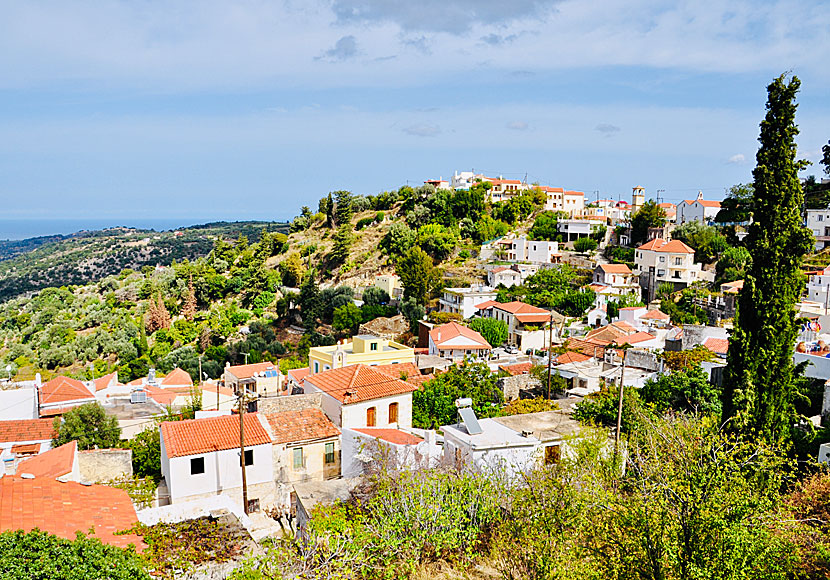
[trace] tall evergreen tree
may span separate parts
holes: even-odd
[[[305,328],[310,331],[316,329],[317,321],[321,314],[322,308],[322,303],[319,288],[316,281],[316,272],[312,270],[307,272],[300,288],[300,293],[298,299]]]
[[[192,321],[195,316],[197,309],[197,302],[192,274],[190,274],[187,292],[184,301],[182,308],[182,313],[188,321]]]
[[[782,442],[787,438],[795,417],[793,402],[798,374],[792,359],[797,333],[794,307],[804,286],[804,278],[800,268],[803,255],[811,250],[813,242],[811,233],[802,224],[800,212],[804,197],[797,173],[805,164],[796,160],[795,98],[800,86],[799,78],[781,75],[768,86],[767,114],[760,126],[759,148],[754,171],[754,221],[744,243],[754,259],[745,279],[730,343],[724,393],[724,417],[732,420],[734,429],[752,434],[772,443]]]

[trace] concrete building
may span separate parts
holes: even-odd
[[[806,227],[811,230],[815,238],[815,247],[816,251],[820,251],[826,247],[830,241],[830,209],[807,209],[805,213],[806,215]]]
[[[475,286],[467,288],[445,288],[439,302],[440,311],[459,314],[466,319],[471,317],[477,313],[477,305],[487,301],[496,299],[497,294],[494,288],[486,286]]]
[[[278,366],[274,363],[266,361],[244,365],[226,366],[224,372],[225,385],[236,393],[242,388],[249,392],[259,395],[268,396],[287,394],[283,387],[283,378]]]
[[[830,267],[822,270],[807,272],[808,279],[807,286],[807,294],[806,299],[826,307],[830,304]]]
[[[542,241],[528,240],[524,235],[513,239],[502,238],[502,241],[509,241],[510,245],[507,251],[506,261],[527,262],[542,264],[558,263],[561,259],[561,255],[559,251],[559,243],[554,241]]]
[[[640,284],[647,302],[653,300],[656,290],[660,283],[667,282],[672,283],[677,291],[701,279],[701,264],[694,262],[694,250],[684,243],[678,240],[667,241],[660,238],[656,238],[638,247],[635,251],[635,262],[637,272],[640,276]]]
[[[375,278],[374,286],[385,291],[389,295],[391,299],[400,299],[403,293],[403,289],[398,276],[394,274],[377,274]]]
[[[551,317],[553,315],[554,328],[564,320],[563,316],[556,312],[552,312],[518,301],[503,303],[490,301],[479,305],[480,316],[504,321],[508,328],[508,343],[517,346],[522,353],[529,349],[540,350],[547,347],[547,342],[551,339],[549,330]],[[558,334],[554,329],[553,340],[558,340]]]
[[[160,427],[161,461],[162,474],[168,487],[171,504],[216,495],[225,495],[242,506],[242,480],[240,460],[240,420],[238,416],[223,416],[212,418],[163,422]],[[277,496],[274,478],[272,441],[262,417],[257,413],[244,414],[245,467],[248,492],[248,511],[258,511],[276,504]]]
[[[344,478],[352,478],[370,473],[377,467],[379,461],[384,462],[383,468],[392,471],[424,469],[434,467],[439,463],[444,449],[437,443],[435,431],[414,429],[403,430],[402,429],[376,428],[366,428],[344,429],[342,436],[343,453],[342,474]]]
[[[588,237],[599,230],[599,228],[605,225],[604,218],[598,219],[590,219],[586,218],[578,219],[577,218],[560,220],[557,223],[557,228],[567,243],[583,237]]]
[[[273,458],[275,479],[280,483],[290,483],[315,480],[320,481],[339,477],[341,472],[340,431],[319,407],[306,409],[269,413],[265,415],[271,430],[273,445]]]
[[[95,403],[97,400],[91,389],[95,386],[90,387],[81,381],[62,376],[58,376],[39,387],[39,417],[51,417],[58,416],[75,407],[90,403]]]
[[[518,433],[529,433],[541,442],[541,461],[547,465],[558,463],[562,457],[567,457],[570,453],[569,446],[571,438],[578,435],[582,429],[580,423],[561,410],[550,411],[498,417],[493,420]]]
[[[682,200],[676,207],[676,223],[679,225],[693,221],[697,221],[706,224],[711,224],[720,210],[721,204],[717,201],[704,200],[702,192],[699,192],[695,200]]]
[[[468,357],[482,357],[488,354],[493,348],[478,332],[455,322],[451,322],[432,329],[428,335],[428,354],[456,361],[463,360]]]
[[[613,288],[616,295],[632,294],[636,294],[639,287],[636,278],[629,268],[626,264],[598,264],[595,268],[593,278],[593,283]]]
[[[522,275],[518,268],[516,268],[505,266],[500,266],[487,269],[487,277],[488,285],[495,288],[501,285],[508,288],[517,285],[521,285],[523,281]]]
[[[16,463],[25,458],[45,452],[51,448],[51,440],[56,434],[53,419],[25,419],[21,420],[6,420],[0,421],[0,458],[3,462],[3,474],[14,474]]]
[[[309,350],[309,374],[313,374],[352,365],[360,364],[373,366],[380,365],[411,363],[416,362],[414,349],[391,340],[384,339],[371,335],[356,335],[349,341],[343,341],[337,345],[314,347]]]
[[[306,394],[322,392],[322,409],[332,422],[340,428],[384,427],[399,428],[409,428],[412,424],[412,392],[418,388],[412,384],[392,375],[382,372],[375,367],[358,364],[309,375],[304,380],[303,387]]]

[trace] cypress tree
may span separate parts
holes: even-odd
[[[804,276],[801,271],[802,257],[813,248],[812,234],[802,225],[801,212],[803,194],[797,173],[805,164],[796,160],[795,96],[800,86],[800,80],[794,76],[788,81],[786,73],[775,79],[768,87],[767,114],[760,126],[759,148],[754,171],[754,219],[745,242],[753,258],[740,295],[734,330],[730,338],[724,393],[724,418],[732,419],[732,428],[773,443],[786,441],[795,418],[793,403],[798,373],[792,360],[797,333],[794,307],[804,287]]]

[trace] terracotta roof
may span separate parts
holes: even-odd
[[[422,442],[422,438],[410,433],[398,429],[380,428],[358,428],[353,430],[398,445],[416,445]]]
[[[514,314],[542,314],[549,316],[551,312],[520,301],[513,301],[508,303],[501,303],[495,302],[492,306],[497,309]]]
[[[438,349],[479,349],[488,350],[492,349],[491,345],[477,332],[453,321],[431,330],[429,334]],[[468,342],[450,345],[443,347],[444,343],[460,336],[468,340]]]
[[[547,192],[564,193],[564,189],[563,188],[544,186],[539,186],[538,188],[543,191]]]
[[[580,196],[584,196],[584,192],[578,191],[565,191],[564,194],[565,195]]]
[[[617,340],[617,344],[623,344],[627,343],[633,345],[637,343],[655,339],[656,337],[646,332],[638,332],[633,334],[627,335]]]
[[[85,486],[75,482],[62,483],[50,478],[27,479],[7,476],[0,480],[0,531],[15,530],[31,531],[35,528],[74,541],[77,531],[88,532],[90,528],[94,528],[94,536],[104,543],[124,548],[133,543],[138,551],[142,551],[146,546],[141,538],[134,534],[115,535],[116,532],[131,528],[137,521],[136,512],[126,490],[100,485]]]
[[[705,200],[697,200],[702,206],[707,207],[715,207],[719,208],[721,207],[721,203],[717,201]]]
[[[287,411],[265,415],[271,428],[274,443],[291,443],[309,441],[334,437],[339,435],[340,431],[319,408],[309,408],[297,411]]]
[[[0,421],[0,442],[6,443],[11,442],[40,441],[51,440],[56,433],[54,427],[54,419],[26,419],[24,420],[12,420]]]
[[[589,288],[594,291],[597,292],[611,288],[610,286],[596,283],[589,284]]]
[[[309,367],[301,367],[303,368],[291,369],[287,373],[293,380],[299,384],[302,384],[303,380],[309,375],[310,371]]]
[[[741,290],[743,289],[744,285],[744,280],[738,280],[733,282],[725,283],[721,286],[726,289],[722,290],[726,293],[733,293],[737,294]]]
[[[569,338],[565,343],[565,347],[571,350],[577,351],[591,358],[595,356],[600,358],[604,356],[605,346],[608,342],[585,339]]]
[[[626,274],[630,274],[632,273],[628,266],[624,264],[599,264],[598,267],[602,270],[607,273]]]
[[[163,378],[160,383],[162,386],[175,385],[192,385],[193,381],[190,375],[182,369],[177,367]]]
[[[349,404],[409,393],[417,389],[414,385],[378,371],[373,367],[362,364],[358,364],[330,370],[308,376],[305,381],[338,400],[343,404]]]
[[[664,313],[658,309],[650,310],[639,318],[646,320],[669,320],[670,316]]]
[[[558,364],[564,364],[578,362],[582,362],[588,360],[593,357],[584,354],[580,352],[567,352],[558,356],[554,361]]]
[[[130,386],[140,386],[144,384],[144,378],[138,378],[126,383]]]
[[[676,208],[675,204],[665,202],[663,203],[659,203],[658,206],[664,209],[674,209]]]
[[[50,478],[54,479],[71,473],[75,459],[77,448],[77,441],[72,441],[59,447],[52,449],[34,457],[21,461],[17,467],[16,474],[30,474],[36,477]]]
[[[477,309],[482,310],[489,308],[496,305],[501,304],[498,302],[493,300],[489,300],[475,306]]]
[[[279,367],[274,363],[265,361],[267,362],[253,363],[246,365],[238,365],[227,367],[225,370],[229,372],[238,379],[245,379],[254,377],[255,374],[264,372],[270,370],[275,371],[279,374]]]
[[[432,374],[422,375],[416,364],[412,363],[398,363],[396,364],[379,365],[371,367],[375,370],[383,373],[393,378],[400,379],[415,385],[419,386],[425,382],[434,378]],[[405,380],[402,375],[406,376]]]
[[[40,404],[45,405],[80,400],[95,400],[94,396],[82,381],[62,376],[58,376],[44,384],[40,388]]]
[[[729,343],[728,339],[714,338],[709,338],[704,341],[703,346],[711,351],[716,354],[725,355],[728,353]]]
[[[81,405],[68,405],[64,406],[47,408],[41,408],[38,415],[42,418],[52,418],[60,416],[69,411]]]
[[[35,454],[39,453],[42,443],[31,443],[29,444],[17,444],[12,446],[11,452],[17,455],[28,455]]]
[[[656,251],[666,243],[662,238],[654,238],[636,248],[638,250]]]
[[[604,344],[608,344],[620,338],[635,333],[635,329],[623,321],[619,321],[590,331],[585,338],[590,339],[596,342]]]
[[[520,363],[505,365],[499,365],[499,369],[503,370],[512,376],[515,376],[524,374],[528,374],[533,365],[529,362],[523,362],[525,363]]]
[[[117,379],[117,373],[113,372],[93,380],[96,391],[102,390],[108,387],[113,380],[113,379]]]
[[[681,241],[679,240],[672,240],[661,247],[657,250],[658,252],[671,253],[680,253],[693,254],[695,253],[694,249],[693,249]]]
[[[240,447],[240,421],[238,415],[225,416],[181,421],[167,421],[160,424],[161,436],[163,439],[168,458],[181,457]],[[257,413],[248,413],[243,416],[246,447],[272,443],[268,433],[260,422]]]
[[[147,393],[148,396],[161,405],[166,406],[172,405],[178,394],[172,389],[165,389],[147,384],[143,386],[143,390]]]

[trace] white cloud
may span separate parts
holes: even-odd
[[[358,54],[357,42],[355,36],[351,35],[340,37],[333,47],[325,51],[319,59],[328,60],[332,62],[342,61],[353,58]],[[380,57],[375,60],[383,60],[390,57]]]
[[[595,130],[601,133],[606,137],[610,137],[617,133],[621,131],[621,128],[615,125],[607,123],[599,123],[595,128]]]
[[[403,132],[409,135],[420,137],[435,137],[441,133],[441,129],[438,125],[420,124],[415,124],[402,128]]]
[[[521,121],[514,121],[506,124],[507,128],[512,130],[519,131],[526,131],[529,127],[528,123]]]
[[[728,158],[727,163],[732,164],[743,164],[745,161],[745,157],[743,154],[739,153],[739,154],[732,155],[732,156]]]

